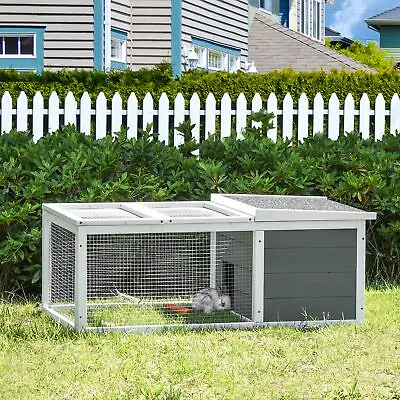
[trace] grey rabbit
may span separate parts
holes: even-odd
[[[193,298],[192,303],[192,308],[195,310],[202,311],[209,314],[215,311],[229,310],[231,306],[231,300],[229,295],[223,294],[220,290],[213,288],[205,288],[196,293]]]

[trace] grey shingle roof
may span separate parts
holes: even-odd
[[[327,71],[344,69],[350,71],[362,70],[372,72],[376,71],[354,60],[327,47],[323,44],[285,27],[274,21],[265,14],[258,12],[254,19],[250,30],[249,45],[249,59],[254,60],[257,70],[262,73],[287,68],[291,68],[298,71],[310,72],[323,70]]]
[[[375,20],[384,21],[382,20],[393,21],[399,21],[400,23],[400,6],[391,9],[383,12],[372,17],[366,20],[369,22],[373,22]]]

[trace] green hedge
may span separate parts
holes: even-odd
[[[69,202],[189,200],[209,199],[211,192],[256,193],[299,195],[325,195],[335,200],[360,208],[378,212],[378,220],[369,225],[368,246],[368,276],[370,280],[399,280],[400,274],[400,136],[385,136],[381,142],[363,141],[356,134],[332,142],[323,136],[312,137],[297,147],[288,142],[272,143],[261,130],[249,129],[243,141],[230,139],[220,142],[211,137],[200,146],[201,158],[190,156],[191,145],[176,149],[152,140],[146,134],[140,140],[127,140],[123,133],[114,140],[109,137],[97,141],[68,127],[33,144],[29,134],[13,132],[0,136],[0,284],[0,291],[22,288],[36,292],[39,288],[41,256],[41,203],[46,202]]]
[[[0,71],[0,96],[7,89],[15,100],[22,90],[27,94],[28,98],[32,98],[36,91],[40,91],[47,99],[52,91],[56,91],[62,100],[70,90],[79,98],[87,90],[93,99],[102,91],[110,101],[115,92],[119,92],[125,102],[131,92],[135,92],[140,102],[148,91],[158,98],[163,91],[173,98],[181,91],[187,100],[196,91],[203,102],[210,91],[214,93],[218,101],[226,91],[230,94],[234,101],[242,91],[249,100],[258,92],[265,101],[271,92],[276,93],[280,104],[287,92],[291,93],[295,102],[303,91],[312,99],[320,91],[326,101],[334,91],[342,104],[348,93],[352,93],[357,103],[364,92],[368,94],[373,105],[376,97],[380,92],[389,103],[394,93],[400,92],[400,75],[396,72],[373,74],[360,71],[355,73],[334,71],[329,73],[322,72],[308,73],[298,73],[291,70],[252,75],[241,73],[210,73],[198,71],[187,73],[175,80],[172,76],[169,64],[163,64],[152,70],[130,71],[118,71],[109,73],[81,71],[45,72],[40,75],[30,74],[22,74],[11,71]]]

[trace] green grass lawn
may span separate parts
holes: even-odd
[[[305,331],[283,328],[242,331],[234,330],[193,332],[183,331],[143,335],[107,334],[78,334],[62,328],[41,312],[38,303],[18,304],[0,303],[0,399],[152,399],[169,400],[194,399],[400,399],[400,287],[382,290],[369,290],[367,294],[366,321],[364,325],[327,327]]]

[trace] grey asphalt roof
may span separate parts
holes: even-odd
[[[311,72],[323,70],[328,72],[334,69],[352,71],[362,70],[370,72],[376,72],[376,71],[350,58],[327,47],[322,43],[316,41],[306,36],[285,27],[274,21],[264,13],[257,12],[250,29],[249,44],[249,59],[254,60],[256,68],[260,73],[287,68],[291,68],[297,71]]]
[[[400,23],[400,6],[391,9],[383,12],[372,17],[367,19],[368,22],[373,22],[373,20],[377,20],[381,21],[385,20],[390,21],[399,21]]]

